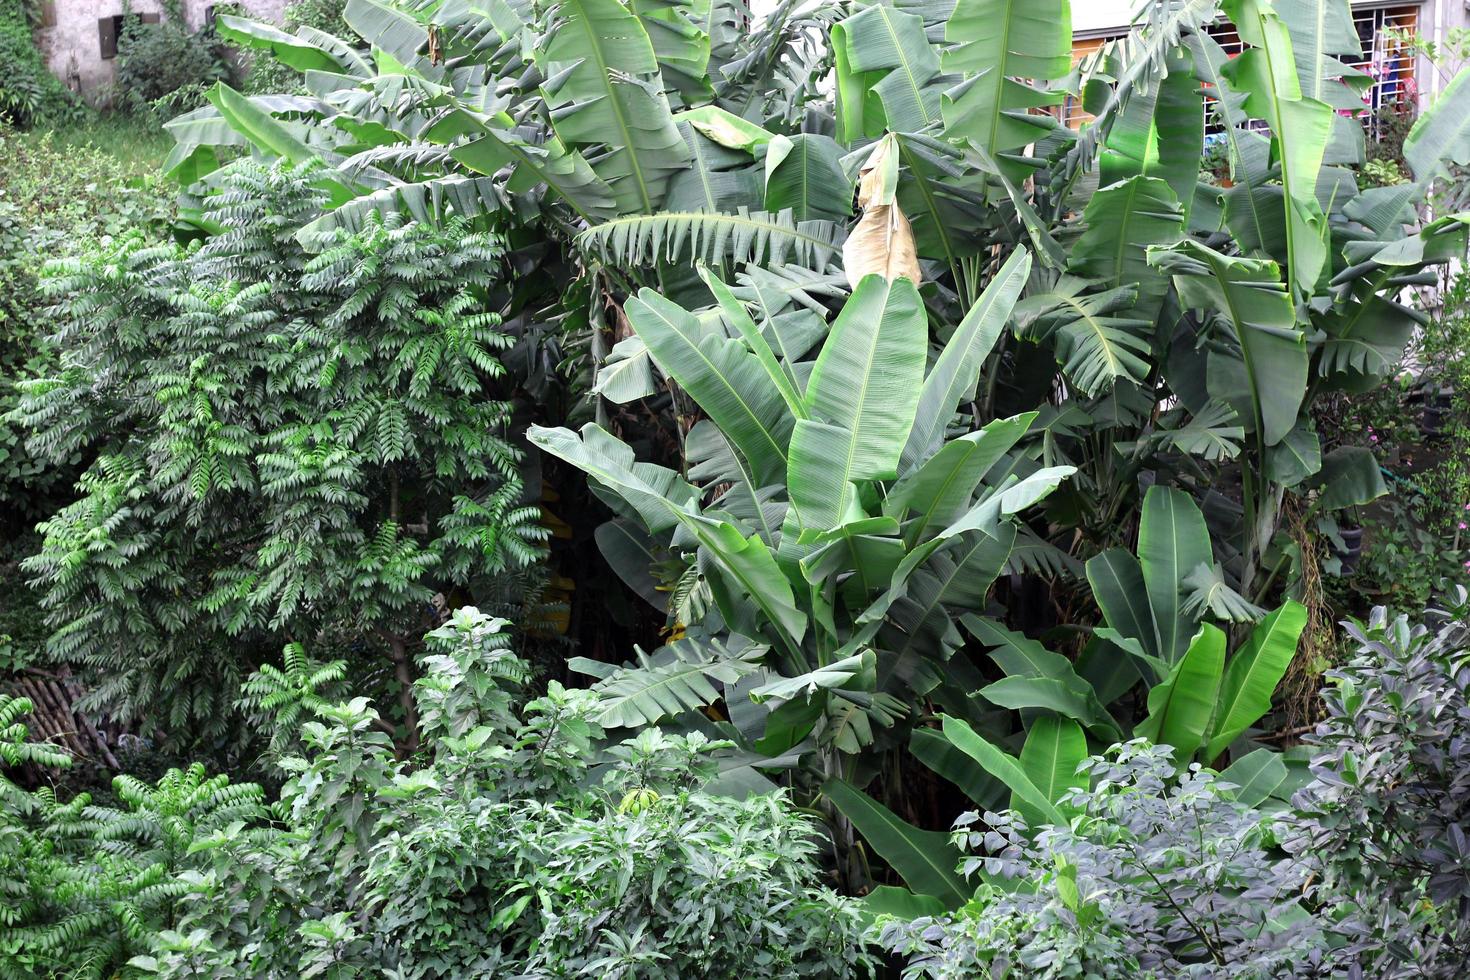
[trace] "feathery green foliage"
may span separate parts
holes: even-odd
[[[222,733],[246,657],[220,651],[277,650],[284,637],[346,627],[362,642],[398,647],[421,628],[423,610],[436,593],[526,565],[538,555],[538,511],[525,505],[497,353],[508,345],[485,292],[503,273],[499,240],[458,223],[439,230],[395,218],[370,218],[360,233],[337,232],[315,256],[303,252],[294,234],[320,212],[308,167],[240,169],[208,203],[207,217],[220,231],[200,248],[150,244],[135,235],[52,267],[44,286],[58,302],[56,373],[25,383],[20,418],[32,429],[31,448],[57,461],[81,451],[96,458],[80,479],[80,498],[42,524],[43,548],[25,567],[45,589],[53,655],[94,671],[94,699],[121,718],[147,718],[184,738]]]

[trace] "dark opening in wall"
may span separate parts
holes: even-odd
[[[127,15],[120,14],[98,19],[99,48],[101,59],[106,60],[114,59],[118,52],[118,41],[123,33],[127,20]],[[160,23],[160,14],[156,13],[131,14],[135,23]]]

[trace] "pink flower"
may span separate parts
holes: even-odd
[[[1376,444],[1379,440],[1378,436],[1375,434],[1370,436],[1370,442]]]
[[[1458,523],[1458,530],[1465,530],[1470,529],[1470,525],[1468,525],[1463,521]]]

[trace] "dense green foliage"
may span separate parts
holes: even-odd
[[[249,658],[217,656],[227,646],[265,652],[302,629],[338,631],[386,652],[399,672],[407,711],[407,644],[420,631],[433,596],[533,560],[536,512],[520,506],[522,487],[507,429],[510,408],[492,389],[503,370],[494,355],[507,344],[484,297],[501,272],[499,241],[455,222],[441,230],[391,219],[375,221],[358,234],[338,233],[317,256],[304,253],[294,234],[317,214],[321,199],[299,169],[238,169],[205,213],[220,231],[201,247],[162,246],[131,235],[54,266],[44,286],[61,301],[53,345],[60,361],[53,373],[25,383],[20,415],[34,430],[32,450],[60,463],[80,452],[94,457],[78,483],[82,496],[43,524],[44,546],[26,567],[46,583],[54,655],[96,671],[96,698],[120,718],[143,717],[180,732],[219,734]]]
[[[1332,673],[1326,696],[1328,715],[1310,738],[1310,771],[1261,749],[1220,775],[1196,768],[1177,776],[1169,750],[1138,741],[1084,761],[1077,768],[1080,785],[1061,796],[1066,821],[1029,829],[1023,812],[966,814],[956,823],[956,837],[967,853],[960,868],[982,880],[969,904],[952,913],[882,895],[892,914],[874,927],[880,944],[907,957],[906,977],[954,978],[978,976],[1459,976],[1466,960],[1463,823],[1470,766],[1464,751],[1468,595],[1461,589],[1447,609],[1430,611],[1423,625],[1376,610],[1371,622],[1348,628],[1358,650],[1351,663]]]
[[[0,62],[6,66],[0,81],[0,124],[26,128],[39,122],[57,121],[80,113],[78,101],[47,68],[40,52],[32,40],[32,11],[39,8],[25,0],[4,0],[0,5]]]
[[[118,39],[115,83],[116,109],[136,113],[157,113],[165,119],[202,103],[204,90],[218,82],[234,80],[234,72],[225,47],[210,25],[193,32],[187,27],[180,0],[163,0],[163,14],[155,23],[128,18]]]
[[[0,942],[0,974],[8,976],[360,976],[370,968],[397,977],[536,976],[659,977],[842,977],[866,973],[857,908],[816,884],[814,828],[780,796],[734,801],[700,789],[713,773],[712,745],[698,736],[666,736],[654,728],[601,752],[588,694],[552,685],[545,695],[516,708],[528,666],[509,652],[505,624],[469,608],[430,634],[416,691],[431,761],[410,766],[397,762],[367,700],[312,704],[298,716],[280,699],[274,704],[285,735],[298,741],[278,763],[287,778],[277,803],[267,804],[259,787],[207,776],[202,766],[170,771],[155,785],[119,775],[116,807],[92,806],[85,795],[61,805],[47,789],[30,794],[0,781],[0,893],[7,897]],[[64,762],[24,739],[25,704],[0,697],[4,761]]]
[[[55,303],[6,423],[26,430],[25,461],[75,497],[40,501],[42,541],[23,566],[44,596],[51,661],[83,675],[87,709],[132,729],[159,770],[186,746],[262,780],[233,788],[201,767],[114,781],[115,806],[15,790],[10,824],[24,856],[3,886],[21,898],[6,941],[46,958],[24,967],[221,975],[830,976],[865,972],[870,942],[918,976],[1246,976],[1453,973],[1464,952],[1460,753],[1464,635],[1434,611],[1421,631],[1381,614],[1345,634],[1360,656],[1317,683],[1338,648],[1332,618],[1368,610],[1352,585],[1382,579],[1417,618],[1461,559],[1463,452],[1443,438],[1465,384],[1459,311],[1426,312],[1470,245],[1458,180],[1470,162],[1470,72],[1420,112],[1358,119],[1372,81],[1346,0],[1154,0],[1130,33],[1075,63],[1069,2],[782,3],[754,25],[740,0],[350,1],[299,7],[285,29],[221,14],[218,33],[258,59],[246,94],[223,82],[168,126],[180,209],[170,237],[129,230],[54,262],[24,304]],[[183,74],[158,83],[194,105],[179,24],[131,35]],[[512,640],[471,602],[532,625]],[[1414,510],[1368,540],[1358,535],[1394,505]],[[521,657],[536,643],[581,656]],[[543,591],[565,602],[539,622]]]

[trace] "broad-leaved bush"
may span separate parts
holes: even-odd
[[[306,692],[293,708],[289,690],[311,692],[313,685],[255,684],[278,695],[257,700],[257,710],[296,729],[295,751],[279,761],[286,782],[273,803],[253,784],[234,785],[197,767],[169,771],[156,785],[119,775],[114,786],[118,807],[97,807],[84,795],[63,804],[47,789],[30,792],[0,781],[0,896],[0,974],[19,977],[605,977],[642,978],[849,977],[869,974],[858,905],[820,884],[817,829],[780,794],[734,799],[705,792],[721,742],[649,729],[604,751],[602,729],[590,720],[596,696],[557,685],[517,708],[528,667],[510,652],[506,622],[467,607],[429,635],[415,692],[427,730],[420,755],[400,761],[366,698],[331,705]],[[0,757],[9,765],[66,761],[25,739],[24,704],[0,698]],[[330,682],[332,671],[298,662],[280,675]]]

